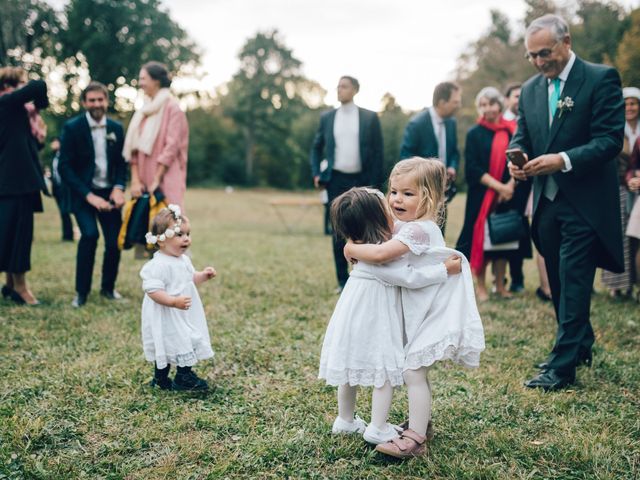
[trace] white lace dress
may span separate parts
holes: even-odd
[[[433,221],[417,221],[397,224],[394,238],[408,246],[410,251],[404,255],[406,261],[382,266],[367,266],[367,272],[374,275],[383,282],[403,286],[401,290],[404,322],[404,332],[406,340],[404,370],[415,369],[449,359],[468,367],[479,367],[480,354],[485,348],[483,327],[476,303],[471,273],[468,261],[461,253],[446,247],[439,227]],[[448,276],[443,262],[453,253],[462,256],[462,274]],[[403,278],[414,279],[418,274],[422,275],[419,283],[428,285],[422,288],[414,281],[405,284]]]
[[[399,288],[382,284],[371,275],[364,273],[364,262],[355,265],[336,305],[325,334],[321,352],[319,378],[325,379],[328,385],[338,386],[343,384],[382,387],[387,380],[394,386],[403,384],[402,373],[404,359],[401,312],[401,300]]]
[[[195,365],[197,361],[213,357],[214,353],[212,349],[204,309],[193,279],[195,270],[190,259],[185,254],[178,257],[171,256],[158,251],[151,260],[144,265],[140,273],[143,283],[142,287],[146,294],[143,299],[141,319],[142,323],[142,342],[146,360],[153,362],[161,369],[170,364],[182,367]],[[161,289],[174,296],[185,295],[191,297],[192,303],[188,310],[183,310],[158,304],[147,294]]]

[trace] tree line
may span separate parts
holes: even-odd
[[[304,76],[302,61],[296,58],[277,30],[257,33],[245,43],[238,55],[240,67],[231,80],[213,93],[194,90],[179,94],[189,107],[190,140],[188,181],[192,185],[256,185],[290,189],[309,188],[311,184],[308,154],[324,103],[325,91],[317,82]],[[53,105],[45,115],[51,133],[58,131],[65,120],[78,112],[81,86],[87,77],[106,83],[113,94],[112,113],[126,123],[133,109],[132,98],[118,93],[135,87],[139,67],[148,60],[161,60],[178,76],[195,76],[200,64],[200,50],[185,30],[174,21],[160,0],[72,0],[59,12],[44,0],[3,0],[3,13],[0,19],[0,65],[22,65],[35,77],[43,77],[56,86],[52,94]],[[511,26],[506,15],[498,10],[491,10],[491,26],[460,55],[451,78],[463,88],[463,107],[459,115],[459,135],[461,139],[477,117],[474,104],[475,94],[487,84],[501,88],[512,82],[523,82],[535,72],[525,59],[523,40],[525,26],[534,18],[546,13],[558,13],[570,22],[575,53],[587,60],[615,65],[621,73],[624,85],[640,85],[640,8],[630,12],[614,1],[578,0],[569,5],[551,0],[526,0],[526,13],[515,29]],[[403,130],[413,112],[404,111],[390,92],[381,99],[380,116],[384,139],[385,165],[388,171],[398,159]],[[47,162],[51,154],[45,147],[42,158]]]

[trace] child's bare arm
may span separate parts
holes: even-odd
[[[196,285],[198,285],[215,277],[217,274],[216,270],[212,267],[209,266],[199,272],[195,272],[193,276],[193,280]]]
[[[164,306],[176,308],[184,310],[188,310],[191,305],[191,297],[187,296],[175,296],[169,295],[166,291],[162,290],[155,290],[155,291],[148,293],[149,297],[157,303]]]
[[[348,241],[344,249],[344,254],[347,259],[355,259],[369,263],[376,264],[385,263],[398,257],[409,251],[409,247],[397,240],[392,239],[381,244],[358,244]]]

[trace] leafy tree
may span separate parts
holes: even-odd
[[[394,96],[390,93],[385,93],[382,99],[382,110],[380,114],[380,120],[382,133],[384,141],[384,164],[385,178],[389,174],[391,170],[400,157],[400,149],[405,127],[411,115],[404,113]]]
[[[201,184],[240,184],[244,183],[244,171],[242,157],[242,138],[232,121],[224,116],[220,107],[216,106],[212,108],[198,108],[187,112],[190,132],[188,171],[188,181],[190,185]]]
[[[571,33],[573,46],[578,55],[593,62],[612,64],[615,60],[619,43],[630,24],[630,18],[626,16],[624,8],[615,2],[602,3],[594,0],[580,0],[577,12],[577,22],[571,26]]]
[[[277,30],[266,32],[260,32],[246,42],[239,55],[241,65],[239,70],[228,85],[228,92],[222,102],[225,111],[243,132],[245,145],[245,168],[246,178],[249,183],[256,183],[260,179],[271,185],[282,187],[293,187],[298,181],[297,174],[300,170],[302,162],[307,161],[300,145],[296,145],[289,136],[295,121],[301,112],[308,108],[308,98],[317,97],[318,86],[304,78],[301,73],[301,63],[284,44],[278,34]]]
[[[630,15],[630,25],[617,48],[616,65],[622,77],[623,85],[628,86],[640,86],[640,49],[638,48],[640,44],[640,9],[634,9]]]
[[[127,84],[134,84],[141,65],[149,60],[157,60],[166,64],[171,71],[178,71],[183,64],[199,62],[199,51],[181,27],[172,20],[160,0],[71,0],[65,9],[68,27],[62,32],[61,39],[64,55],[68,57],[76,57],[79,51],[83,54],[87,61],[91,77],[108,85],[115,85],[118,78],[122,76]]]
[[[47,2],[40,0],[25,1],[21,0],[3,0],[1,9],[0,24],[0,65],[16,64],[32,66],[37,70],[43,58],[56,55],[61,47],[58,43],[56,37],[60,30],[60,21],[54,10]]]

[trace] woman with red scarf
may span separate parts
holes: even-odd
[[[516,182],[509,175],[505,153],[516,127],[515,121],[507,121],[502,116],[504,100],[499,91],[492,87],[485,87],[476,96],[476,106],[480,115],[476,125],[468,131],[465,146],[465,174],[468,186],[464,225],[456,248],[466,255],[470,262],[472,272],[476,281],[476,292],[478,301],[486,301],[489,297],[485,282],[485,272],[488,262],[493,262],[497,294],[506,299],[511,295],[505,287],[505,271],[508,258],[519,247],[511,245],[498,246],[490,244],[486,224],[489,214],[509,210]]]

